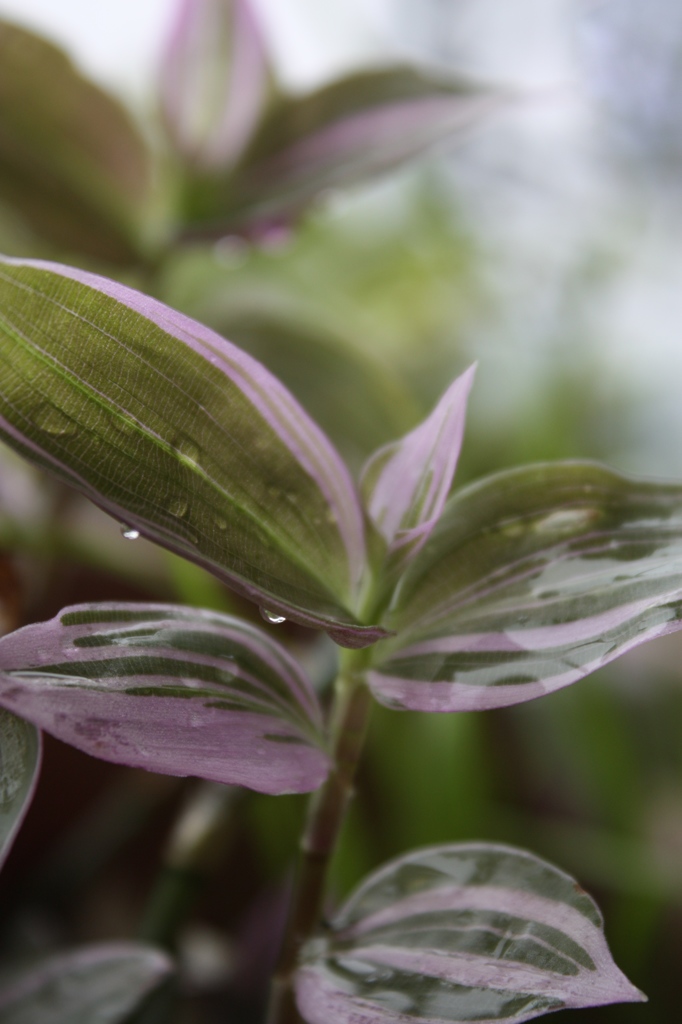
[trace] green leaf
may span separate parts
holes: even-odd
[[[398,635],[376,647],[370,683],[376,698],[391,706],[432,711],[477,710],[519,703],[569,685],[637,645],[682,627],[682,487],[628,479],[591,463],[559,463],[531,466],[491,476],[452,496],[430,539],[401,580],[385,624]]]
[[[146,146],[126,111],[113,98],[81,76],[61,49],[21,27],[0,21],[0,197],[23,215],[34,231],[67,250],[123,264],[136,260],[141,240],[141,222],[151,190],[150,160]]]
[[[604,937],[602,916],[594,902],[570,876],[527,852],[506,846],[470,843],[430,847],[397,858],[367,878],[343,906],[324,938],[312,940],[304,950],[296,981],[298,1008],[308,1024],[413,1024],[523,1022],[555,1010],[643,1000],[644,996],[626,979],[613,962]]]
[[[15,971],[12,980],[0,990],[0,1021],[4,1024],[122,1024],[147,995],[171,973],[172,964],[168,957],[153,949],[136,943],[111,943],[90,946],[63,954],[52,955],[29,967]]]
[[[362,351],[342,335],[298,317],[274,302],[267,309],[228,309],[224,312],[207,309],[207,320],[265,365],[289,388],[316,422],[325,430],[350,466],[360,466],[371,453],[411,427],[416,417],[413,397],[393,372],[368,351]]]
[[[390,170],[424,151],[434,143],[462,131],[489,109],[494,101],[491,94],[467,82],[427,75],[406,67],[361,72],[332,83],[315,92],[300,97],[282,97],[272,107],[231,175],[208,175],[190,184],[186,198],[185,216],[189,225],[223,233],[228,227],[253,225],[267,228],[268,223],[291,219],[326,189],[349,186]]]
[[[37,728],[0,707],[0,868],[6,858],[31,802],[38,778],[41,758],[41,738]]]
[[[349,472],[327,438],[274,376],[255,360],[207,328],[152,299],[112,281],[58,264],[0,259],[0,434],[21,454],[61,477],[134,530],[203,566],[266,610],[327,631],[346,646],[364,646],[386,632],[357,622],[356,614],[365,562],[363,515]]]

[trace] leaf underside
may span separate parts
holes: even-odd
[[[0,639],[0,705],[87,753],[106,760],[173,775],[194,775],[219,782],[243,785],[266,793],[303,792],[317,788],[327,775],[329,763],[322,736],[321,713],[312,686],[292,658],[262,630],[225,615],[180,606],[120,604],[73,605],[51,621],[28,626]]]

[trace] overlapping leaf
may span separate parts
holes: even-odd
[[[0,705],[83,751],[103,759],[173,775],[194,775],[221,782],[243,785],[266,793],[303,792],[317,788],[327,775],[329,760],[323,746],[320,710],[312,686],[295,662],[264,631],[225,615],[174,605],[92,604],[65,608],[53,621],[26,626],[0,640]]]
[[[223,230],[228,226],[291,218],[326,189],[352,185],[392,169],[439,141],[467,127],[492,105],[491,95],[466,82],[436,78],[405,67],[360,73],[335,82],[309,95],[281,98],[270,111],[230,176],[207,176],[188,193],[186,214],[190,224]]]
[[[139,293],[104,278],[54,264],[6,259],[0,262],[0,433],[19,453],[60,476],[109,512],[151,539],[200,564],[261,605],[303,623],[327,629],[340,644],[363,647],[384,631],[359,625],[354,614],[365,559],[362,513],[349,473],[328,439],[274,376],[252,358],[200,324]]]
[[[370,683],[377,699],[391,706],[434,711],[476,710],[507,705],[537,697],[576,681],[636,645],[682,627],[682,486],[662,485],[627,479],[591,463],[560,463],[533,466],[496,475],[453,495],[432,536],[400,582],[386,624],[399,635],[377,646]]]
[[[116,101],[78,73],[64,53],[54,45],[17,26],[0,21],[0,197],[23,215],[37,233],[69,250],[118,262],[135,260],[141,240],[141,223],[151,184],[149,152],[128,115]]]
[[[6,858],[30,804],[37,781],[41,756],[40,734],[30,723],[0,708],[0,868]]]
[[[297,978],[298,1007],[308,1024],[379,1024],[479,1022],[525,1021],[555,1010],[644,999],[614,964],[605,941],[601,914],[591,898],[568,875],[525,851],[492,844],[459,844],[421,849],[391,862],[364,881],[333,920],[329,936],[308,943]]]
[[[141,944],[123,942],[89,946],[63,954],[55,954],[30,967],[17,971],[11,981],[0,990],[0,1019],[3,1024],[56,1024],[61,1021],[77,1024],[122,1024],[148,994],[170,974],[173,964],[165,955]]]
[[[250,136],[266,100],[269,73],[263,39],[249,0],[182,0],[164,56],[160,87],[165,125],[177,151],[190,165],[205,169],[227,168],[233,164]]]

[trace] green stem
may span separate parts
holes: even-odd
[[[342,668],[336,683],[336,693],[331,728],[334,765],[326,783],[311,798],[306,825],[302,836],[297,876],[291,910],[278,967],[273,978],[267,1020],[268,1024],[297,1024],[300,1020],[293,996],[293,979],[301,947],[318,926],[321,918],[327,874],[353,792],[353,779],[363,748],[372,702],[371,695],[364,680],[365,651],[344,652]]]

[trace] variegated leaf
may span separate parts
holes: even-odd
[[[160,88],[165,125],[177,151],[190,165],[207,170],[229,167],[236,160],[251,134],[267,98],[269,73],[264,43],[251,3],[247,0],[181,0],[163,60]]]
[[[0,868],[5,861],[32,799],[39,773],[41,757],[41,737],[34,726],[0,707]]]
[[[387,543],[391,567],[395,572],[412,560],[427,540],[441,514],[450,490],[462,444],[468,395],[472,384],[475,367],[471,367],[451,384],[428,418],[405,437],[378,450],[370,459],[363,470],[362,487],[368,512]]]
[[[148,994],[172,972],[172,961],[162,953],[140,944],[122,942],[88,946],[62,954],[54,954],[30,966],[16,971],[11,981],[0,989],[0,1021],[4,1024],[113,1024],[122,1024]]]
[[[327,438],[278,380],[259,363],[209,329],[157,301],[107,279],[57,264],[6,258],[0,261],[0,435],[23,455],[64,479],[114,516],[152,540],[205,567],[241,593],[268,609],[307,625],[325,629],[343,646],[364,646],[385,632],[361,625],[355,615],[365,557],[362,511],[348,471]]]
[[[438,1024],[522,1022],[555,1010],[645,999],[615,966],[604,938],[602,917],[596,905],[571,877],[529,853],[505,846],[471,843],[426,848],[395,859],[364,881],[333,920],[329,936],[311,941],[305,950],[296,985],[299,1010],[309,1024]]]
[[[143,242],[144,220],[152,183],[150,154],[140,134],[121,104],[79,74],[65,53],[49,42],[16,25],[0,22],[0,197],[19,212],[37,233],[69,251],[121,263],[137,260]]]
[[[281,97],[266,116],[231,175],[208,175],[195,183],[187,194],[186,215],[190,226],[212,232],[289,220],[327,189],[352,185],[388,171],[421,153],[431,145],[468,127],[498,102],[491,94],[463,81],[436,78],[405,67],[363,72],[334,82],[313,93],[296,97]]]
[[[173,605],[100,603],[68,607],[51,621],[27,626],[0,639],[0,704],[69,744],[102,759],[172,775],[193,775],[220,782],[242,785],[267,793],[304,792],[317,788],[327,775],[330,760],[324,748],[320,710],[312,686],[297,664],[264,631],[227,615]]]
[[[638,644],[682,627],[682,486],[656,484],[626,478],[588,462],[535,465],[492,476],[452,496],[433,534],[399,583],[386,624],[397,636],[376,646],[370,684],[376,698],[390,706],[431,711],[477,710],[514,704],[546,694],[580,679]]]

